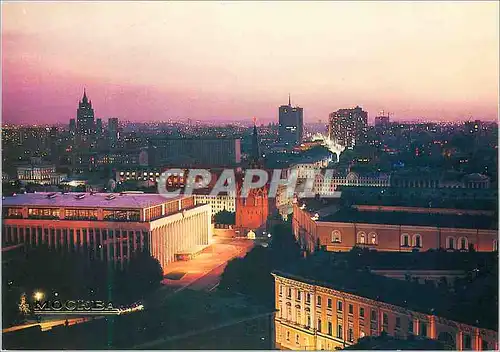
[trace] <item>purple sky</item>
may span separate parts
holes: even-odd
[[[65,122],[74,116],[85,85],[98,117],[107,118],[112,116],[135,121],[178,119],[230,120],[248,120],[253,116],[262,121],[277,120],[277,107],[287,102],[288,91],[292,94],[292,102],[303,107],[306,122],[326,121],[329,111],[359,105],[369,112],[370,121],[380,110],[391,111],[396,119],[462,120],[471,117],[488,120],[497,119],[499,96],[498,83],[499,7],[497,2],[358,2],[176,2],[2,3],[2,118],[4,122],[27,123]]]

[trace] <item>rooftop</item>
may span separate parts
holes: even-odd
[[[60,207],[95,208],[117,208],[140,209],[163,204],[170,201],[184,198],[184,196],[179,196],[167,198],[157,194],[127,193],[84,193],[76,192],[60,193],[38,192],[32,193],[18,194],[14,196],[3,197],[3,207],[20,207],[24,206],[37,207]]]
[[[398,225],[428,226],[435,227],[455,228],[478,229],[498,229],[498,221],[495,216],[479,215],[471,215],[461,214],[463,215],[432,213],[433,214],[419,213],[413,213],[401,211],[361,211],[351,208],[345,207],[336,212],[319,219],[319,221],[338,222],[349,222],[377,224]]]

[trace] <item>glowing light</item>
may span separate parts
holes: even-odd
[[[41,301],[44,297],[44,293],[40,291],[36,291],[33,296],[36,301]]]

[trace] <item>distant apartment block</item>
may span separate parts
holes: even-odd
[[[35,164],[21,165],[17,167],[17,178],[21,184],[26,184],[33,183],[37,184],[54,185],[58,185],[68,176],[65,174],[57,173],[54,165],[38,163],[39,164]]]
[[[148,151],[149,163],[150,166],[157,166],[174,165],[180,167],[191,167],[195,166],[202,167],[218,167],[238,165],[241,161],[241,146],[240,139],[236,138],[176,138],[156,137],[150,139]]]
[[[329,139],[342,146],[349,148],[351,148],[358,144],[363,143],[367,140],[368,113],[358,106],[350,109],[341,109],[334,112],[329,115],[329,124],[328,129]]]

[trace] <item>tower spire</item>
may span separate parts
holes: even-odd
[[[288,104],[291,108],[291,96],[289,92],[289,99]]]
[[[84,92],[82,100],[82,102],[87,103],[88,100],[86,94],[86,89],[84,86]]]
[[[251,159],[252,163],[258,163],[258,162],[260,158],[260,152],[258,134],[256,124],[256,119],[254,116],[253,120],[254,124],[253,129],[252,140]]]

